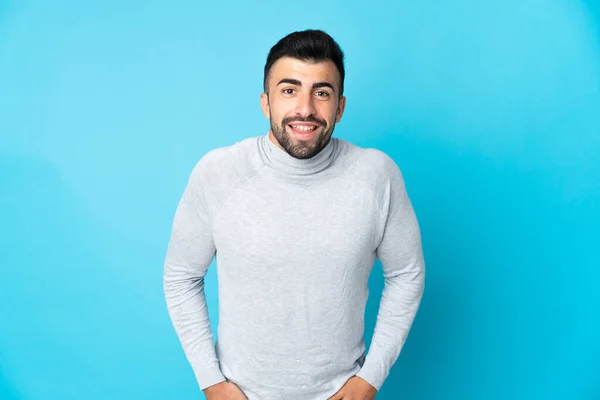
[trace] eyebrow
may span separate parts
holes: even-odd
[[[280,84],[286,83],[298,86],[302,86],[302,84],[299,80],[295,79],[288,78],[284,78],[278,82],[277,86],[282,85]],[[312,85],[312,89],[320,88],[324,87],[328,87],[335,91],[335,89],[332,84],[328,82],[322,81],[324,82],[317,82]]]

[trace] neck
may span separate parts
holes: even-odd
[[[292,156],[281,146],[271,131],[261,138],[262,148],[263,152],[271,166],[281,172],[286,174],[297,175],[312,175],[322,171],[330,165],[337,155],[336,151],[338,147],[337,141],[333,138],[330,138],[324,148],[318,153],[312,157],[307,159],[299,159]]]

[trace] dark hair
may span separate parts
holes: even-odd
[[[339,97],[343,94],[345,73],[344,62],[344,54],[340,47],[330,35],[321,30],[310,30],[298,31],[289,34],[277,42],[271,49],[268,55],[264,71],[264,79],[263,84],[264,90],[268,95],[268,87],[267,83],[272,65],[279,59],[283,57],[292,57],[303,61],[318,62],[327,60],[331,60],[337,67],[340,77],[340,90]]]

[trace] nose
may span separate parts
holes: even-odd
[[[307,117],[315,113],[314,102],[313,97],[311,93],[300,93],[297,98],[296,113],[297,114],[303,117]]]

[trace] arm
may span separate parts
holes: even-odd
[[[407,194],[401,172],[392,159],[386,156],[385,169],[390,179],[382,197],[379,234],[381,239],[377,248],[377,256],[382,265],[385,282],[373,337],[365,362],[357,375],[379,390],[397,359],[409,333],[423,294],[425,270],[419,226],[413,209]]]
[[[202,390],[226,380],[220,369],[211,332],[204,288],[204,277],[216,251],[213,239],[211,225],[211,214],[207,195],[213,189],[201,179],[208,169],[204,158],[194,168],[178,205],[174,219],[164,267],[164,291],[169,315],[187,358]]]

